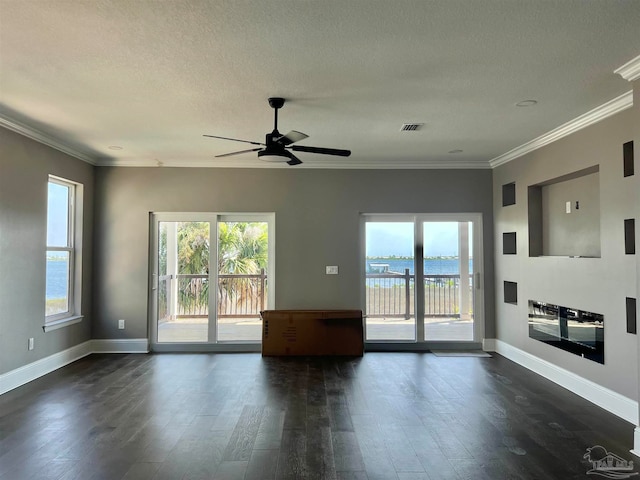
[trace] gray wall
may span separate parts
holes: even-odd
[[[91,326],[93,189],[95,167],[0,127],[0,374],[14,369],[66,349],[89,339]],[[84,184],[83,288],[82,313],[86,316],[81,323],[46,333],[42,331],[45,315],[45,296],[47,185],[49,173]],[[35,338],[35,350],[28,351],[28,340],[31,336]]]
[[[633,106],[631,110],[633,129],[633,137],[631,138],[634,142],[634,160],[635,174],[625,179],[629,186],[624,188],[630,188],[636,193],[630,197],[632,203],[635,204],[635,212],[631,206],[625,218],[635,218],[636,232],[636,246],[640,245],[639,241],[640,235],[640,134],[640,80],[632,81],[633,89]],[[627,296],[636,298],[636,317],[640,319],[640,256],[637,249],[634,256],[636,261],[636,280],[635,291]],[[640,335],[636,335],[636,345],[640,353]],[[635,438],[634,450],[638,450],[640,446]],[[640,379],[638,379],[638,385],[640,391]],[[640,369],[638,369],[638,375],[640,375]]]
[[[634,124],[633,109],[628,109],[616,115],[497,168],[493,170],[495,235],[497,247],[503,232],[517,231],[518,255],[504,255],[496,251],[495,266],[496,284],[501,285],[504,280],[518,282],[518,305],[504,304],[501,290],[497,290],[496,303],[496,326],[498,339],[633,399],[638,399],[637,337],[626,333],[625,296],[634,297],[637,291],[635,258],[624,254],[623,219],[635,217],[638,186],[638,176],[623,178],[622,165],[622,144],[633,139],[638,126]],[[600,218],[600,236],[601,258],[528,257],[527,187],[589,167],[599,164]],[[529,299],[547,302],[604,314],[605,332],[605,364],[601,365],[528,338],[527,303]],[[516,205],[501,207],[501,185],[516,181]]]
[[[491,170],[308,170],[291,168],[273,169],[117,168],[98,167],[96,171],[96,269],[98,273],[94,286],[94,303],[101,307],[96,309],[93,338],[147,338],[147,313],[149,212],[276,212],[276,308],[361,308],[361,290],[359,213],[383,213],[482,212],[484,221],[486,336],[493,338],[494,279],[493,274],[493,211],[491,193]],[[339,265],[340,275],[325,276],[325,265]],[[127,319],[127,330],[116,330],[117,319]]]

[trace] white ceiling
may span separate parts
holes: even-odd
[[[74,0],[0,0],[0,115],[72,149],[98,165],[266,166],[255,153],[219,159],[213,156],[250,147],[245,144],[201,137],[204,133],[262,142],[274,123],[267,97],[280,95],[288,100],[279,115],[279,131],[300,130],[310,136],[299,144],[353,150],[349,159],[299,153],[305,165],[286,168],[359,167],[405,168],[454,167],[488,167],[489,161],[631,90],[631,85],[613,71],[640,53],[640,1],[623,0],[321,0],[220,0],[216,1]],[[424,127],[418,132],[399,132],[405,122],[424,122]],[[517,101],[537,99],[535,107],[515,107]]]

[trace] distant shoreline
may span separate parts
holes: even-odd
[[[365,260],[412,260],[415,258],[411,256],[397,256],[391,255],[393,256],[367,256]],[[425,256],[424,259],[427,260],[456,260],[460,258],[457,256]],[[473,259],[473,256],[468,258]]]

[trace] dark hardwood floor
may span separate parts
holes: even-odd
[[[628,460],[635,460],[630,453],[634,426],[496,354],[492,358],[440,357],[427,353],[368,353],[362,358],[263,358],[258,354],[206,354],[92,355],[0,397],[0,479],[118,480],[273,479],[397,480],[460,479],[585,479],[591,466],[583,457],[587,448],[598,444]]]

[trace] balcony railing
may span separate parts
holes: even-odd
[[[179,274],[177,275],[164,275],[159,277],[158,294],[158,317],[162,319],[172,317],[207,317],[209,310],[209,276],[204,274]],[[261,310],[267,309],[267,277],[263,268],[259,274],[246,274],[238,275],[222,274],[218,275],[218,318],[230,317],[239,318],[250,318],[259,316]]]
[[[408,319],[415,315],[414,308],[415,276],[406,269],[404,274],[394,273],[366,274],[366,297],[367,317],[382,317],[389,318],[398,317]],[[460,275],[452,274],[443,274],[441,275],[424,275],[424,305],[426,317],[438,317],[459,318],[461,299]],[[473,276],[469,274],[469,289],[467,298],[472,298],[472,284]],[[469,303],[469,314],[472,314],[472,302]]]
[[[266,295],[267,281],[264,269],[262,269],[260,274],[253,275],[249,274],[245,275],[218,275],[219,282],[218,297],[218,317],[255,317],[260,315],[260,312],[266,308]]]
[[[406,269],[404,274],[392,273],[366,274],[366,312],[368,317],[403,318],[408,319],[415,315],[414,308],[415,276]],[[208,275],[195,275],[180,274],[160,276],[158,288],[158,315],[160,319],[175,317],[208,317],[208,308],[209,288]],[[218,317],[249,318],[259,317],[260,311],[267,308],[267,278],[263,269],[259,274],[235,275],[218,275]],[[461,294],[460,275],[450,274],[446,275],[424,275],[425,317],[437,317],[460,318]],[[473,276],[469,275],[469,288],[467,298],[472,298]],[[172,307],[172,297],[177,294],[177,300]],[[472,314],[472,300],[470,302],[468,314]],[[177,287],[171,284],[177,280]]]

